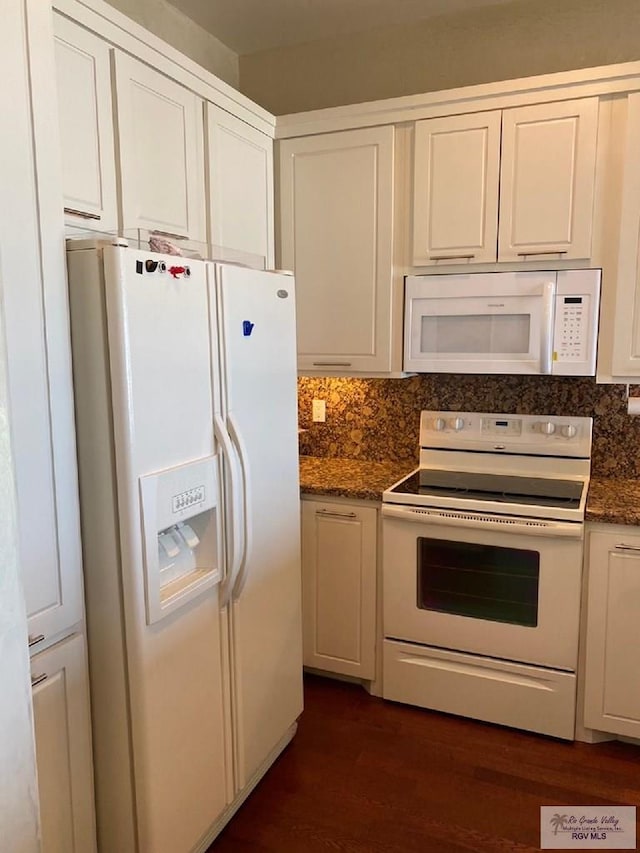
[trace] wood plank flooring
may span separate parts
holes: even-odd
[[[361,687],[308,675],[305,682],[305,709],[295,739],[214,844],[208,853],[432,853],[539,851],[539,805],[640,805],[640,747],[616,742],[593,745],[571,743],[396,704],[371,697]]]

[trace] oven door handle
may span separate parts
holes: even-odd
[[[490,530],[534,536],[561,537],[579,539],[583,538],[584,524],[574,522],[560,522],[551,520],[493,515],[485,513],[469,513],[455,510],[418,508],[388,504],[382,504],[382,517],[423,524],[435,524],[454,527],[481,530]]]

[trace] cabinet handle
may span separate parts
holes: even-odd
[[[562,255],[567,254],[568,250],[549,250],[545,251],[539,251],[521,252],[517,253],[518,257],[525,257],[533,255],[553,255],[557,254]]]
[[[351,367],[352,362],[313,362],[313,366],[324,367]]]
[[[636,552],[640,552],[640,546],[635,546],[623,544],[622,543],[615,545],[615,550],[628,551]]]
[[[101,220],[101,216],[97,214],[84,211],[68,207],[64,207],[64,213],[80,217],[81,218],[89,220]]]
[[[45,634],[31,635],[31,633],[28,637],[28,644],[30,648],[45,640]]]
[[[189,239],[188,235],[184,235],[176,233],[160,230],[153,230],[149,232],[152,236],[164,237],[177,240],[187,240]]]
[[[457,254],[453,255],[430,255],[429,260],[439,261],[450,260],[469,260],[475,258],[475,254]]]
[[[354,512],[344,512],[324,510],[317,510],[316,515],[333,517],[344,518],[357,518],[357,514]]]
[[[32,688],[45,681],[48,677],[47,673],[43,673],[35,676],[33,674],[31,677],[31,684]]]

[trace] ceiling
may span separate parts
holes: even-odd
[[[169,0],[172,4],[238,54],[243,55],[263,50],[329,38],[333,36],[364,31],[370,29],[408,23],[439,15],[466,11],[486,6],[507,4],[516,0]]]

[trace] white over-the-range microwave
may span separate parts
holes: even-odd
[[[510,272],[408,276],[405,283],[404,370],[410,372],[426,372],[595,376],[601,269],[581,269],[575,270],[528,272]]]

